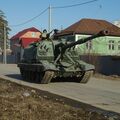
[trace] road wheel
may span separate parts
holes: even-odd
[[[44,75],[41,81],[42,84],[48,84],[50,82],[54,75],[54,72],[52,71],[45,71]]]
[[[85,71],[81,77],[80,78],[80,83],[87,83],[92,75],[93,75],[93,70],[89,70],[91,71]]]

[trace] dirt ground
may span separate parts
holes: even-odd
[[[107,116],[103,115],[100,113],[94,111],[90,111],[86,108],[82,107],[81,108],[77,108],[70,106],[66,104],[60,99],[50,99],[45,93],[44,95],[38,90],[19,85],[18,84],[9,82],[5,80],[0,80],[0,120],[120,120],[118,119],[108,118]]]

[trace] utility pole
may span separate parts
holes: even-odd
[[[48,24],[48,32],[52,31],[51,30],[51,5],[49,5],[49,17],[48,21],[49,19]]]
[[[4,29],[3,27],[4,31],[4,45],[3,58],[3,63],[6,64],[6,27],[5,23],[3,23]]]

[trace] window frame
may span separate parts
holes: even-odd
[[[118,50],[120,50],[120,41],[118,41]]]
[[[109,40],[108,43],[108,49],[111,50],[115,50],[115,41],[113,40]]]
[[[90,41],[86,42],[86,49],[88,50],[92,50],[93,46],[93,43],[91,39]]]
[[[36,33],[34,32],[32,32],[32,37],[36,37]]]

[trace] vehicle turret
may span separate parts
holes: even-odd
[[[65,53],[66,49],[73,47],[77,45],[82,44],[95,39],[96,38],[103,36],[105,36],[109,34],[109,31],[107,30],[103,30],[98,33],[89,37],[83,38],[78,40],[74,42],[68,43],[70,44],[65,44],[61,42],[62,43],[57,44],[55,47],[55,52],[54,50],[55,56],[56,59],[59,55],[59,59],[58,60],[62,58],[63,58],[63,54]]]

